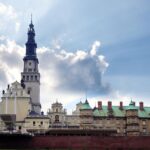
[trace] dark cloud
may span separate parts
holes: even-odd
[[[99,45],[97,45],[98,41],[96,41],[93,45],[91,51],[87,52],[81,50],[73,53],[70,53],[65,51],[61,51],[49,50],[39,55],[40,63],[40,69],[41,67],[43,72],[54,70],[53,71],[54,78],[57,82],[57,85],[55,86],[55,90],[65,91],[78,92],[84,92],[86,91],[98,94],[98,93],[101,94],[110,92],[110,88],[108,84],[103,83],[102,78],[103,74],[105,70],[108,66],[108,63],[105,61],[104,56],[96,54],[96,49],[97,49]],[[47,75],[51,78],[51,74]]]
[[[77,62],[73,64],[68,64],[71,62],[65,63],[67,62],[60,61],[57,66],[57,70],[58,74],[57,75],[58,79],[62,79],[58,88],[61,89],[65,90],[78,91],[84,91],[88,90],[89,91],[98,92],[102,93],[107,91],[109,87],[105,87],[103,84],[102,79],[102,74],[99,69],[99,67],[97,64],[97,58],[88,57],[84,59]]]

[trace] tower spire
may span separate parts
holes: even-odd
[[[35,32],[33,23],[32,18],[32,13],[31,15],[31,21],[29,25],[27,36],[28,34],[28,36],[26,44],[26,56],[23,58],[26,60],[37,60],[38,61],[36,54],[36,51],[37,45],[35,41]]]

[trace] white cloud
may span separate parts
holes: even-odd
[[[90,52],[92,56],[96,55],[97,48],[100,47],[100,41],[95,41],[93,45],[92,44],[92,48]]]
[[[6,73],[4,73],[8,83],[10,83],[14,81],[14,80],[18,80],[19,79],[20,81],[20,73],[22,65],[21,63],[24,52],[24,48],[18,45],[17,45],[15,41],[12,41],[8,39],[4,39],[2,44],[0,44],[0,63],[1,69]]]
[[[0,15],[5,15],[10,18],[12,19],[16,19],[17,17],[17,15],[14,9],[11,5],[5,5],[2,3],[0,3]]]
[[[6,5],[0,2],[0,16],[1,20],[0,25],[0,32],[5,33],[2,31],[6,31],[4,32],[9,31],[9,33],[11,29],[11,31],[15,30],[16,32],[19,31],[20,27],[20,23],[18,19],[18,14],[14,8],[10,5]]]

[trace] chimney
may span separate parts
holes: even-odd
[[[144,111],[144,106],[143,102],[140,102],[139,104],[141,112],[143,109]]]
[[[134,106],[135,106],[135,102],[133,101]]]
[[[108,101],[108,110],[112,110],[112,102],[110,101]]]
[[[123,110],[123,102],[121,100],[120,105],[120,109]]]
[[[98,109],[101,110],[102,110],[102,101],[98,101]]]

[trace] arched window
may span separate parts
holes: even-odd
[[[37,80],[37,76],[35,74],[35,80]]]
[[[43,125],[43,121],[41,121],[41,125]]]
[[[56,115],[55,118],[55,122],[59,122],[59,115]]]
[[[29,87],[27,91],[27,92],[30,96],[31,92],[31,88]]]
[[[27,82],[29,80],[29,76],[27,76]]]
[[[31,75],[31,82],[33,79],[33,75]]]

